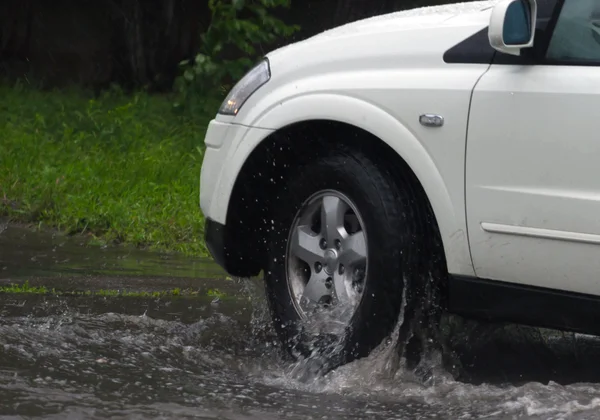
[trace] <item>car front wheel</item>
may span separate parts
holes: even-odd
[[[367,355],[389,335],[398,321],[405,296],[409,301],[405,311],[403,324],[410,326],[424,313],[423,306],[432,307],[438,303],[430,296],[424,301],[422,290],[431,277],[431,249],[424,234],[428,223],[410,180],[402,177],[395,177],[383,166],[361,153],[340,146],[300,166],[287,181],[272,213],[271,226],[267,240],[268,254],[265,275],[267,293],[275,328],[291,355],[309,356],[318,353],[325,371]],[[405,341],[411,333],[405,328]]]

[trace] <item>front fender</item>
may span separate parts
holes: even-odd
[[[429,199],[438,223],[443,242],[449,271],[454,274],[474,275],[467,240],[464,207],[457,209],[455,203],[464,203],[464,191],[450,191],[434,161],[424,146],[409,129],[384,110],[361,99],[339,94],[325,93],[312,93],[289,98],[257,113],[249,125],[261,129],[260,135],[249,135],[239,139],[230,150],[227,168],[221,175],[219,186],[220,196],[229,198],[212,203],[220,208],[212,208],[212,214],[227,214],[227,206],[238,175],[244,163],[251,153],[267,136],[273,130],[278,130],[295,123],[313,120],[330,120],[349,124],[365,130],[385,142],[401,156],[416,175]],[[463,165],[460,161],[456,165]]]

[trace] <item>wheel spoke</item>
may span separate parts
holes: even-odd
[[[345,214],[348,209],[348,205],[344,201],[337,197],[333,196],[325,196],[322,201],[321,220],[321,231],[326,240],[332,245],[334,240],[343,238],[344,222],[344,218]]]
[[[367,253],[367,246],[363,230],[351,235],[345,240],[342,253],[340,256],[340,262],[345,266],[352,267],[366,263]]]
[[[292,255],[293,255],[312,266],[315,262],[324,260],[324,251],[319,247],[320,236],[313,233],[308,226],[298,226],[295,230],[292,238],[291,251]]]
[[[326,288],[325,282],[328,276],[323,270],[322,272],[318,273],[313,272],[310,277],[308,282],[305,287],[302,296],[307,299],[313,304],[319,303],[320,300],[325,296],[331,296],[331,289]]]
[[[335,272],[333,280],[334,286],[335,296],[338,302],[343,303],[347,302],[349,300],[349,296],[346,287],[345,280],[344,276]]]

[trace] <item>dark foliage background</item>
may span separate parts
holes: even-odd
[[[213,17],[207,0],[1,0],[0,5],[0,77],[12,79],[25,78],[48,87],[57,87],[73,84],[101,89],[113,83],[126,88],[146,87],[155,90],[170,90],[176,77],[181,71],[177,63],[193,57],[201,48],[201,35],[207,31]],[[292,0],[290,8],[274,8],[271,13],[288,25],[299,25],[300,29],[289,37],[281,37],[270,45],[259,45],[265,52],[280,45],[306,38],[329,28],[370,16],[416,7],[453,2],[446,0]]]

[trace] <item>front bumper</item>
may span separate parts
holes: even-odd
[[[225,233],[226,229],[224,225],[207,218],[205,221],[205,242],[209,251],[215,262],[229,272],[228,266],[232,265],[228,261],[225,243]]]
[[[258,275],[261,269],[260,260],[259,256],[253,254],[257,247],[252,247],[245,243],[230,230],[227,226],[207,218],[205,221],[205,233],[204,231],[205,242],[210,253],[215,262],[225,270],[229,275],[240,277],[250,277]]]
[[[242,168],[248,157],[257,145],[275,130],[251,127],[212,120],[209,125],[205,137],[206,147],[201,170],[200,183],[200,204],[204,217],[226,225],[227,219],[227,213],[234,185]]]
[[[245,277],[257,275],[260,270],[257,259],[252,253],[252,249],[257,247],[245,240],[244,235],[234,212],[228,221],[228,213],[233,198],[232,194],[236,180],[243,166],[254,147],[274,130],[255,128],[213,120],[209,125],[205,139],[206,148],[202,165],[200,180],[200,205],[205,218],[205,242],[214,260],[231,275]]]
[[[222,210],[224,205],[227,205],[229,199],[228,195],[223,196],[224,189],[221,184],[226,168],[226,162],[231,160],[230,155],[236,146],[233,142],[236,137],[240,135],[240,131],[245,131],[246,127],[223,123],[214,120],[209,123],[204,141],[206,147],[201,169],[200,182],[200,204],[202,212],[207,219],[211,219],[225,225],[226,219],[226,213]]]

